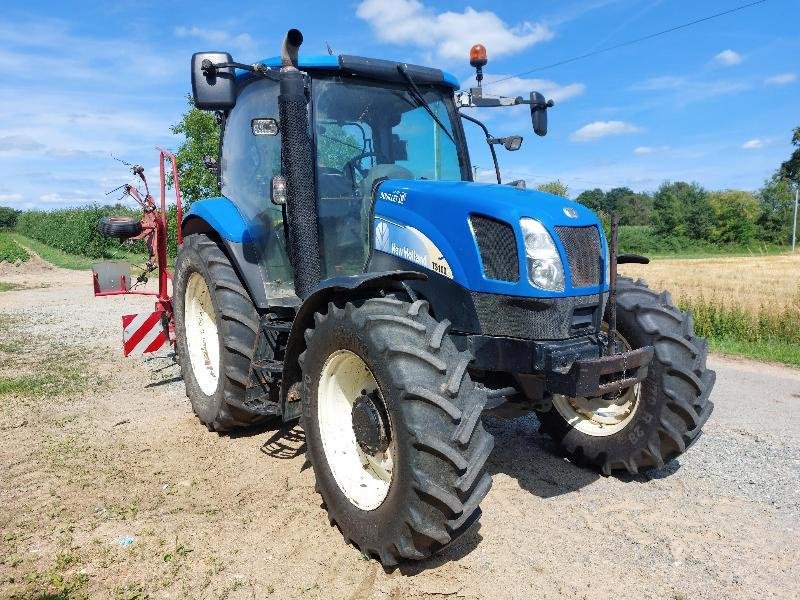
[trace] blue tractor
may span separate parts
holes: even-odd
[[[495,138],[463,108],[529,104],[535,133],[546,134],[548,101],[534,91],[529,98],[487,97],[480,88],[486,50],[476,45],[470,57],[478,72],[478,87],[460,93],[457,79],[438,69],[357,56],[298,56],[301,32],[289,30],[280,56],[252,65],[234,63],[229,53],[195,53],[190,66],[195,107],[216,112],[222,131],[220,157],[207,165],[217,173],[224,197],[195,201],[182,221],[183,238],[173,276],[176,349],[189,399],[198,418],[212,431],[224,432],[269,419],[301,420],[309,457],[327,513],[346,539],[387,566],[432,555],[474,525],[492,481],[485,468],[494,441],[481,422],[483,412],[512,415],[535,412],[543,428],[573,461],[606,473],[661,467],[696,440],[713,407],[709,399],[715,376],[706,366],[707,343],[694,335],[691,316],[675,308],[668,293],[654,293],[642,282],[616,276],[616,263],[647,259],[616,254],[615,234],[609,244],[597,216],[574,201],[510,184],[475,183],[462,123],[466,120],[482,128],[489,144],[518,150],[521,137]]]

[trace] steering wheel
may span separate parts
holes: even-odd
[[[343,167],[343,171],[346,169],[352,173],[354,185],[358,183],[355,180],[355,173],[358,172],[362,180],[365,178],[370,169],[361,167],[360,163],[364,158],[373,157],[377,157],[377,154],[373,151],[365,151],[347,161]]]

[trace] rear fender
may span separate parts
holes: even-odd
[[[305,300],[300,307],[294,319],[285,352],[280,402],[284,421],[292,420],[300,416],[300,402],[296,401],[288,402],[289,393],[296,384],[300,383],[302,374],[297,358],[306,348],[304,333],[313,323],[314,314],[327,308],[329,302],[334,301],[338,304],[343,305],[350,300],[358,298],[373,297],[379,293],[393,290],[407,292],[403,285],[404,281],[428,279],[424,273],[413,271],[383,271],[329,279],[320,284]]]

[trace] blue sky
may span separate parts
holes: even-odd
[[[587,188],[626,185],[636,190],[654,190],[664,179],[696,181],[712,189],[756,189],[790,153],[790,131],[800,124],[800,1],[773,0],[718,19],[598,56],[492,85],[493,80],[647,34],[743,4],[747,0],[636,0],[510,1],[358,0],[351,2],[153,2],[145,0],[54,2],[12,0],[0,14],[0,64],[4,77],[0,92],[0,205],[43,209],[106,201],[105,192],[128,180],[127,169],[110,154],[147,166],[155,181],[155,144],[175,148],[180,141],[168,131],[185,109],[190,54],[202,50],[229,50],[238,61],[251,62],[276,54],[285,29],[298,26],[305,34],[304,53],[325,53],[326,41],[336,52],[388,58],[441,67],[455,74],[467,87],[473,80],[467,57],[469,46],[479,42],[488,46],[487,92],[515,95],[538,89],[558,102],[550,114],[550,134],[545,138],[534,137],[524,108],[480,111],[495,135],[522,134],[527,138],[521,152],[500,154],[504,178],[525,178],[530,186],[559,177],[574,195]],[[489,179],[491,162],[475,129],[469,130],[472,158],[481,179]]]

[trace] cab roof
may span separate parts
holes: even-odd
[[[381,80],[396,81],[405,83],[405,79],[398,70],[398,66],[405,65],[408,74],[417,84],[444,85],[457,90],[460,86],[458,79],[451,74],[439,69],[379,59],[347,55],[300,55],[298,59],[298,68],[305,70],[321,70],[340,71],[351,74]],[[259,62],[271,68],[280,68],[282,64],[280,56],[276,56],[265,59]],[[242,70],[237,73],[245,74]]]

